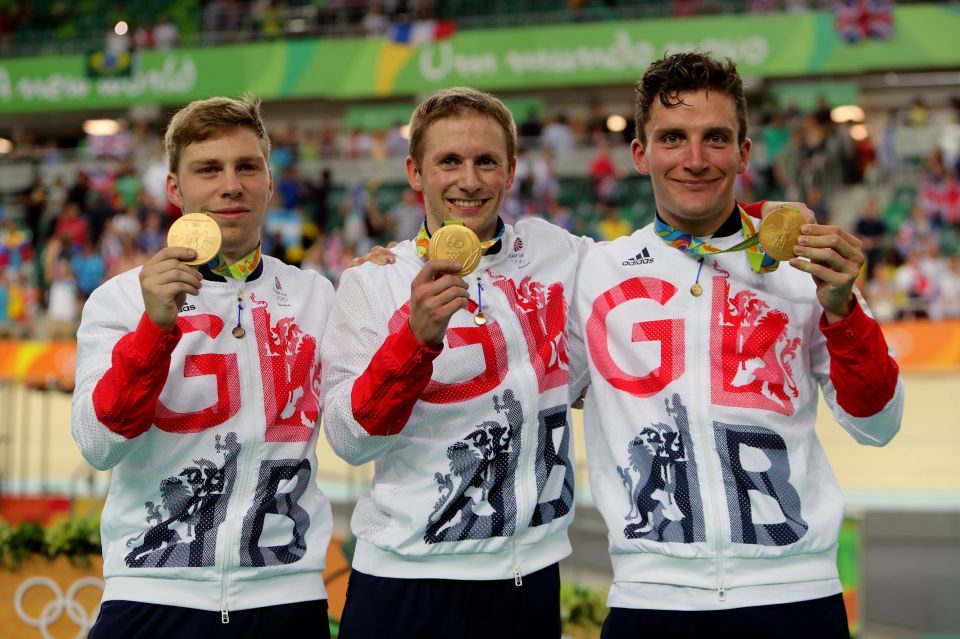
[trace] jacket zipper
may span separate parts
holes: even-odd
[[[511,541],[514,584],[518,587],[522,586],[522,572],[520,567],[516,541],[518,535],[527,529],[532,512],[527,512],[528,476],[527,469],[529,464],[534,430],[530,416],[534,414],[537,403],[529,399],[523,407],[525,423],[521,431],[520,451],[521,455],[518,461],[519,486],[518,503],[514,535]],[[511,353],[508,345],[512,342],[523,347],[525,356],[518,359],[522,373],[514,371],[518,379],[526,387],[522,397],[539,398],[540,393],[535,379],[531,387],[529,373],[532,369],[526,347],[526,339],[519,327],[519,320],[510,306],[497,304],[503,294],[499,291],[499,295],[491,295],[487,298],[490,307],[503,314],[510,321],[500,321],[501,329],[511,334],[505,336],[508,347],[508,364]],[[486,284],[485,279],[480,276],[476,277],[481,284]],[[490,291],[496,287],[488,285],[483,288]]]
[[[224,535],[223,560],[221,575],[221,600],[220,604],[221,624],[229,624],[229,606],[228,595],[231,571],[233,567],[234,549],[234,526],[227,524],[226,534]],[[251,473],[243,472],[248,466],[256,438],[256,428],[253,428],[254,434],[243,448],[236,468],[237,476],[234,494],[226,521],[230,522],[236,519],[235,514],[229,511],[236,511],[246,492],[246,477]],[[244,370],[252,370],[250,359],[250,340],[240,339]],[[246,381],[252,377],[240,374],[243,396],[251,400],[254,396]],[[242,298],[245,286],[241,285],[234,296]],[[256,338],[255,330],[251,330],[249,336],[255,345]],[[245,422],[241,418],[240,425]],[[251,316],[246,314],[248,321]]]
[[[714,537],[714,548],[716,555],[716,588],[719,600],[724,601],[726,597],[724,578],[724,569],[722,528],[720,504],[714,488],[719,480],[719,486],[723,486],[723,479],[718,467],[717,455],[707,453],[703,458],[709,458],[709,476],[707,481],[700,484],[706,487],[713,517]],[[697,401],[696,419],[706,453],[715,438],[706,412],[703,407],[702,399]],[[709,354],[709,337],[705,348],[699,347],[696,350],[694,372],[694,387],[693,398],[705,398],[702,387],[703,355],[705,351]],[[702,309],[696,307],[693,314],[694,320],[693,335],[699,339],[703,332],[703,318]],[[706,296],[694,298],[694,305],[698,305]],[[704,287],[706,292],[712,297],[712,281],[710,287]],[[707,375],[709,375],[710,358],[706,357]],[[707,312],[711,312],[708,305]]]

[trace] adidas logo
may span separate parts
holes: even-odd
[[[634,266],[653,263],[654,260],[645,246],[641,251],[634,256],[627,259],[622,262],[622,266]]]

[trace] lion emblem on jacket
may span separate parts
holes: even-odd
[[[624,529],[624,535],[629,539],[648,539],[658,541],[694,541],[690,508],[690,499],[686,465],[692,461],[687,455],[682,430],[686,431],[687,413],[677,394],[665,401],[667,412],[678,424],[674,427],[662,422],[646,425],[627,445],[628,467],[618,466],[617,469],[629,500],[629,511],[624,519],[629,522]]]

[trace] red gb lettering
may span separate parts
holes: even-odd
[[[317,347],[316,339],[299,328],[292,318],[281,318],[275,324],[271,324],[271,316],[265,305],[254,298],[252,313],[264,392],[264,404],[266,425],[265,442],[302,442],[309,441],[320,415],[319,390],[320,386],[320,367],[318,362],[314,367]]]
[[[608,348],[607,316],[616,307],[631,300],[648,299],[663,305],[673,297],[677,290],[675,286],[658,278],[640,277],[627,280],[611,288],[596,298],[586,329],[587,346],[592,360],[601,375],[615,388],[640,397],[648,397],[659,392],[671,382],[679,378],[684,373],[684,321],[680,319],[642,321],[633,324],[631,337],[633,342],[655,341],[660,343],[660,365],[644,377],[636,377],[622,370],[615,362]]]
[[[567,384],[569,364],[565,326],[567,317],[567,310],[562,283],[558,282],[548,285],[532,280],[529,276],[522,279],[518,285],[512,280],[501,276],[494,279],[494,285],[504,293],[517,317],[525,338],[532,365],[536,371],[540,392]]]
[[[239,381],[238,364],[236,354],[230,354],[211,354],[187,355],[184,360],[184,377],[193,377],[214,375],[216,379],[217,398],[214,404],[198,411],[187,413],[180,413],[169,409],[158,400],[153,422],[163,431],[174,433],[194,433],[218,426],[237,414],[240,408]],[[213,339],[223,330],[223,320],[216,316],[207,314],[178,318],[178,325],[184,334],[198,331]]]
[[[506,342],[499,324],[494,320],[483,326],[454,327],[447,329],[445,336],[448,348],[452,349],[464,346],[480,344],[483,353],[482,358],[486,365],[482,372],[470,379],[452,383],[444,383],[431,379],[420,398],[423,401],[436,404],[445,404],[465,401],[485,394],[500,385],[507,373],[507,351]],[[410,312],[409,301],[395,312],[387,325],[391,332],[399,331],[405,321],[407,323]],[[477,304],[471,299],[466,310],[474,314],[478,309]]]

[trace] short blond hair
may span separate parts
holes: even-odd
[[[423,157],[426,132],[433,123],[439,120],[461,114],[468,111],[491,117],[503,130],[506,139],[508,161],[512,163],[515,159],[517,140],[516,126],[511,112],[500,99],[488,93],[468,87],[452,87],[438,91],[420,103],[412,114],[409,127],[410,153],[419,172]]]
[[[169,171],[177,175],[181,153],[189,144],[214,138],[240,127],[246,128],[254,132],[259,138],[265,159],[269,159],[270,141],[262,121],[260,107],[261,99],[253,94],[247,93],[240,99],[224,97],[215,97],[191,102],[175,114],[168,125],[164,140],[164,145],[168,160]]]

